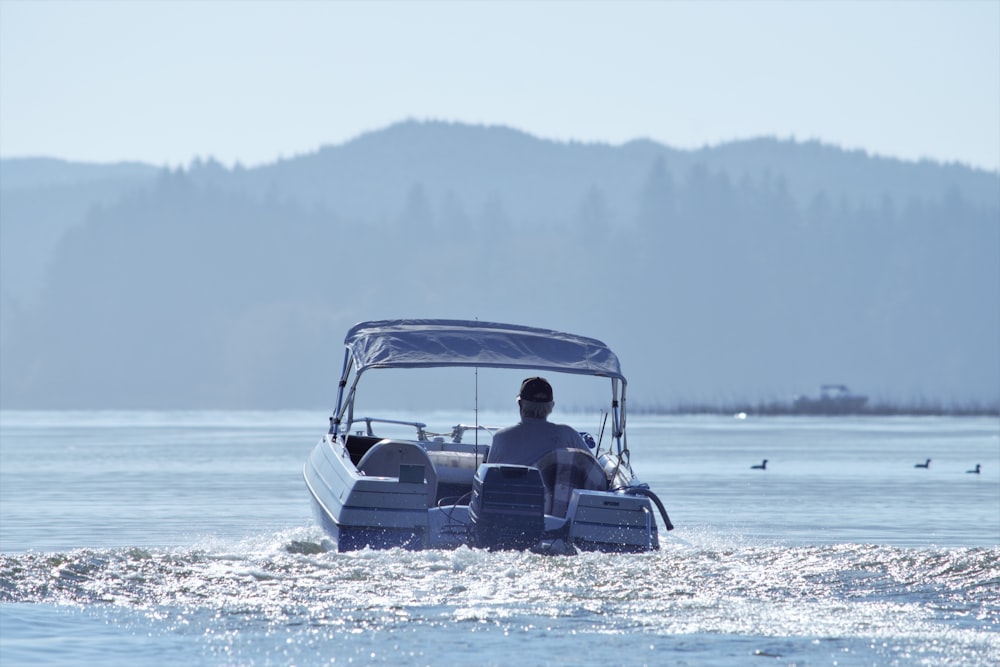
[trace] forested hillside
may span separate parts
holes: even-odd
[[[621,355],[634,404],[667,407],[693,402],[767,401],[814,390],[823,382],[842,382],[881,401],[1000,404],[1000,176],[955,165],[899,162],[817,144],[763,139],[682,152],[643,140],[619,146],[550,143],[509,129],[411,121],[271,165],[231,169],[207,159],[182,170],[129,169],[67,179],[65,163],[48,179],[37,163],[4,161],[0,221],[3,267],[1,397],[4,408],[234,408],[310,407],[329,404],[345,328],[362,319],[405,317],[481,318],[564,329],[604,339]]]

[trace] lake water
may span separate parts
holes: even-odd
[[[630,416],[629,441],[635,471],[663,499],[677,530],[661,534],[662,550],[642,555],[583,554],[571,557],[473,551],[371,552],[340,554],[322,550],[323,536],[314,525],[300,471],[308,453],[325,430],[327,414],[312,412],[4,412],[0,414],[0,665],[508,665],[1000,665],[1000,424],[996,418],[755,418]],[[442,431],[469,416],[441,413],[415,416]],[[506,424],[511,414],[480,414],[481,423]],[[749,469],[766,457],[766,471]],[[913,466],[931,457],[927,470]],[[982,474],[967,474],[979,462]]]

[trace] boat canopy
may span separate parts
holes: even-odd
[[[477,321],[434,319],[399,319],[362,322],[351,328],[344,341],[358,375],[371,368],[488,367],[537,370],[606,377],[626,383],[617,357],[602,341],[557,331],[524,326]]]

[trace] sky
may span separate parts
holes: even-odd
[[[685,150],[763,136],[825,143],[897,159],[957,162],[992,171],[1000,170],[1000,0],[902,1],[820,1],[470,2],[174,1],[0,0],[0,157],[43,156],[90,162],[136,161],[177,167],[201,158],[252,166],[311,152],[411,118],[513,127],[544,139],[619,144],[635,139],[648,139]]]

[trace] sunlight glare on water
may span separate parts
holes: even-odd
[[[0,476],[0,664],[200,665],[339,664],[444,665],[692,664],[729,666],[757,656],[787,664],[994,665],[1000,663],[1000,521],[1000,440],[995,423],[983,420],[730,420],[699,418],[633,418],[631,444],[636,471],[666,503],[677,530],[660,533],[662,550],[646,554],[581,554],[571,557],[467,549],[335,553],[311,519],[300,467],[317,437],[312,414],[79,414],[61,422],[37,415],[3,415]],[[927,455],[936,461],[928,471],[911,467]],[[765,473],[749,470],[761,458],[772,459]],[[978,460],[985,467],[982,476],[964,473]]]
[[[36,554],[2,560],[5,579],[20,569],[18,591],[7,591],[7,601],[85,605],[102,603],[114,610],[133,610],[169,630],[201,637],[214,653],[248,649],[239,637],[284,635],[301,649],[302,633],[312,641],[343,639],[343,633],[397,637],[423,628],[432,635],[456,632],[505,636],[539,632],[574,633],[622,638],[708,635],[768,638],[800,637],[839,638],[845,642],[882,640],[944,658],[959,651],[1000,656],[996,585],[1000,580],[996,549],[957,549],[943,552],[856,545],[790,548],[771,545],[735,545],[707,534],[688,534],[688,545],[671,544],[658,553],[615,556],[586,553],[573,557],[551,557],[522,552],[448,551],[381,551],[300,553],[303,544],[320,545],[322,535],[300,531],[205,551],[80,551],[59,556]],[[947,611],[938,603],[942,586],[969,611],[980,608],[979,616],[963,619],[961,606]]]

